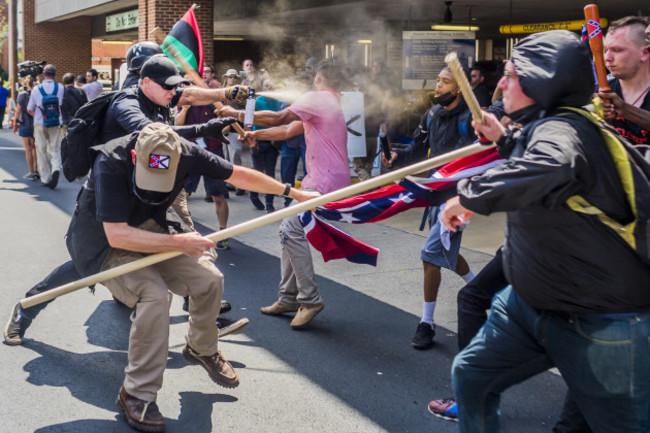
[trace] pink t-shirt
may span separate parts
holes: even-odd
[[[314,189],[324,194],[350,185],[350,177],[347,147],[347,128],[338,98],[332,91],[312,91],[303,95],[288,108],[303,121],[306,146],[306,162],[307,174],[302,182],[302,188]]]

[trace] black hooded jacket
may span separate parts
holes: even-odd
[[[407,165],[427,158],[427,153],[430,158],[459,148],[469,144],[476,140],[471,123],[471,112],[462,98],[459,104],[451,110],[446,110],[441,105],[436,105],[429,109],[422,118],[418,127],[414,133],[414,144],[406,149],[396,149],[399,165]]]
[[[528,108],[522,121],[526,124],[515,142],[508,160],[504,164],[468,181],[461,181],[458,186],[461,205],[480,214],[507,211],[506,242],[503,249],[504,273],[516,292],[533,308],[576,314],[639,312],[650,309],[650,268],[610,229],[594,217],[573,212],[565,203],[570,196],[579,194],[610,216],[622,222],[628,222],[632,217],[616,169],[597,128],[587,120],[575,115],[555,117],[557,108],[563,106],[579,107],[589,101],[594,85],[587,50],[573,34],[561,30],[533,35],[524,39],[515,47],[512,58],[523,92],[536,102],[536,106]]]

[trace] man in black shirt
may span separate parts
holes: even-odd
[[[62,131],[61,129],[62,136],[66,134],[67,126],[74,116],[76,112],[80,107],[88,102],[87,97],[83,89],[74,86],[74,74],[70,73],[66,73],[63,77],[64,93],[61,109],[62,125]]]
[[[485,74],[482,68],[475,67],[471,71],[470,75],[471,81],[470,81],[472,88],[480,107],[483,109],[487,109],[491,105],[492,97],[489,90],[484,82],[485,80]]]
[[[125,136],[137,131],[154,122],[171,123],[170,106],[177,102],[190,105],[206,105],[217,100],[231,100],[247,94],[247,89],[237,86],[225,89],[177,88],[185,80],[178,75],[178,71],[173,62],[164,56],[158,55],[147,60],[141,69],[140,86],[123,91],[110,105],[97,139],[98,143],[106,143],[112,139]],[[22,343],[22,337],[34,318],[49,303],[45,302],[23,310],[19,303],[15,305],[4,332],[5,342],[10,345],[18,345]],[[81,278],[78,267],[71,262],[67,262],[54,270],[44,279],[27,292],[25,296],[30,297]],[[178,134],[186,138],[209,135],[221,140],[225,140],[221,134],[221,129],[232,121],[215,120],[202,125],[196,125],[173,127]]]
[[[301,201],[311,198],[318,194],[290,188],[258,172],[232,164],[179,137],[170,126],[160,123],[150,123],[139,133],[113,140],[103,146],[95,161],[90,176],[79,197],[67,236],[67,245],[75,266],[83,274],[109,269],[143,257],[151,253],[180,251],[185,254],[107,281],[103,283],[117,299],[133,309],[126,376],[118,396],[117,404],[131,426],[148,431],[164,431],[164,422],[156,404],[156,395],[161,386],[168,353],[169,319],[168,291],[183,296],[189,295],[190,321],[183,354],[191,363],[203,366],[213,381],[229,389],[239,385],[238,375],[217,349],[219,331],[214,319],[218,315],[223,288],[223,276],[215,266],[214,242],[196,232],[170,234],[166,219],[166,210],[191,173],[214,177],[248,189],[265,193],[284,194]]]
[[[646,17],[630,16],[610,23],[605,41],[605,63],[614,78],[608,81],[612,92],[599,94],[603,102],[604,113],[606,117],[615,116],[607,121],[633,144],[650,145],[650,75],[650,57],[649,46],[645,39],[644,31],[650,26],[650,19]]]

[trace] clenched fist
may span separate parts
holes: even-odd
[[[241,105],[245,105],[248,96],[249,88],[250,87],[246,86],[236,85],[238,86],[233,86],[225,88],[225,96],[227,100],[236,102]]]

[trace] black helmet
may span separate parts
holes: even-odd
[[[128,71],[136,71],[140,69],[145,62],[147,60],[152,56],[158,54],[162,54],[162,49],[157,43],[149,41],[145,41],[136,43],[130,47],[127,53],[126,58],[127,67]]]

